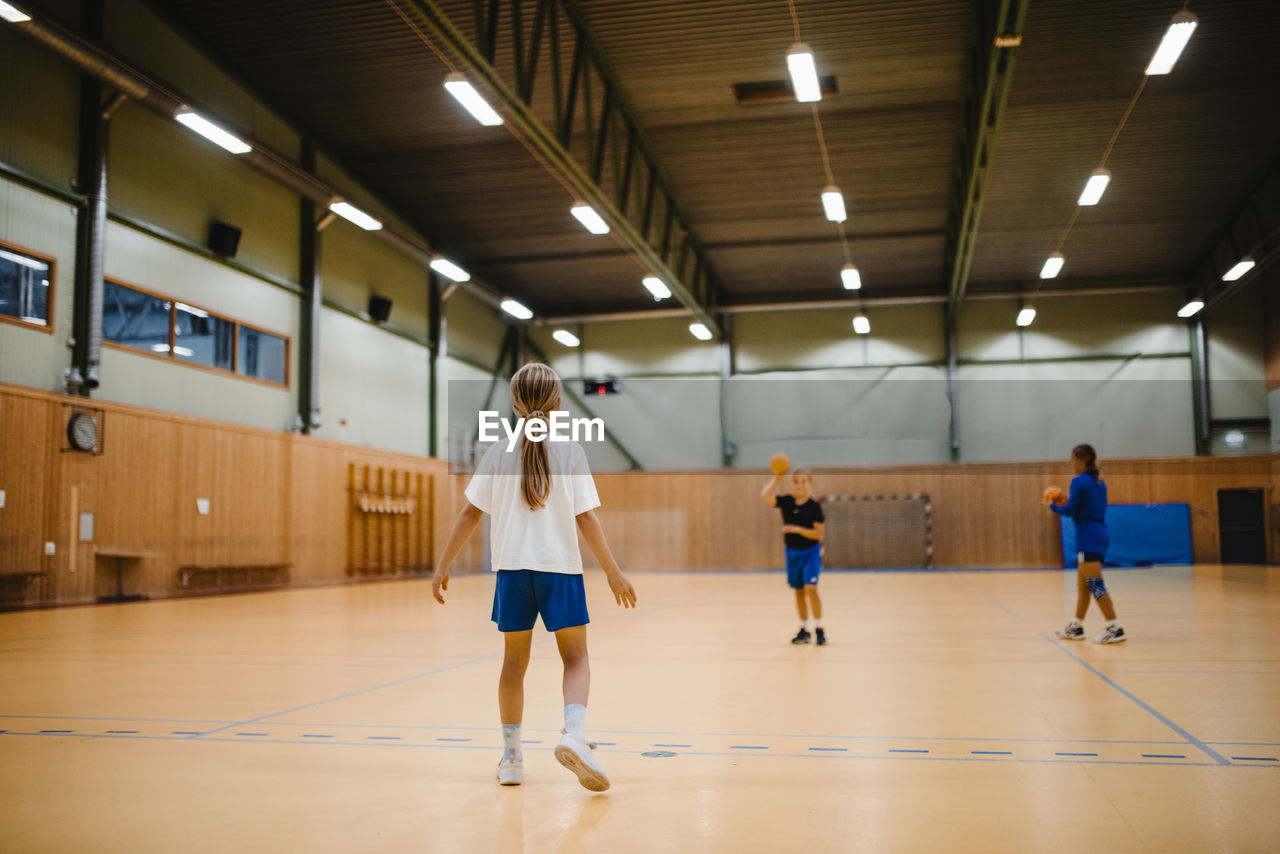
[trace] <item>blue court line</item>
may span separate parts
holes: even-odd
[[[335,736],[331,734],[302,734],[301,737],[306,738],[334,738]]]
[[[42,734],[69,734],[73,732],[72,730],[60,730],[47,729],[39,731]]]
[[[809,747],[808,749],[811,751],[847,752],[849,748],[821,747]]]
[[[1041,637],[1047,642],[1082,665],[1181,736],[1214,760],[1218,765],[1230,765],[1229,761],[1206,744],[1168,718],[1071,651],[1053,640],[1046,633],[1041,633]]]
[[[908,761],[983,762],[1011,762],[1037,764],[1153,766],[1157,765],[1217,767],[1216,763],[1204,761],[1163,762],[1159,761],[1055,759],[1031,758],[1012,758],[1008,759],[920,755],[856,754],[842,753],[827,758],[846,759],[870,759]],[[488,751],[497,748],[487,745],[416,743],[370,745],[367,741],[304,741],[284,739],[259,738],[254,741],[259,744],[306,745],[310,746],[329,745],[365,747],[377,746],[428,749],[482,750]],[[824,758],[818,753],[737,753],[718,751],[690,751],[686,755],[733,757],[750,756],[765,758]],[[82,733],[81,738],[131,738],[139,740],[184,741],[191,739],[175,739],[164,736],[125,736]],[[234,737],[213,737],[200,740],[204,742],[222,742],[245,744]],[[1272,768],[1280,770],[1280,764],[1249,766],[1228,766],[1242,768]],[[10,735],[40,737],[40,733],[9,733]],[[397,741],[400,737],[370,736],[369,739],[383,739]],[[637,750],[613,751],[622,754],[638,754],[644,752]],[[763,750],[768,748],[739,748]],[[540,751],[551,748],[535,748]]]
[[[1120,760],[1101,760],[1026,758],[986,758],[919,755],[857,754],[852,753],[826,757],[808,753],[797,754],[791,753],[730,753],[711,751],[690,751],[684,755],[718,756],[729,757],[752,756],[765,759],[777,758],[842,759],[857,759],[918,762],[980,762],[1075,765],[1170,766],[1189,766],[1217,767],[1216,763],[1206,761],[1200,762],[1175,762]],[[1280,770],[1280,765],[1272,766],[1229,766],[1234,767],[1273,767]]]
[[[656,743],[651,746],[656,747],[669,747],[688,748],[692,746],[691,744],[666,744]]]
[[[1186,755],[1160,754],[1140,754],[1144,758],[1176,759],[1185,759]]]
[[[140,731],[134,730],[108,730],[107,733],[110,734],[136,734]]]
[[[235,733],[235,735],[239,737],[247,736],[260,737],[264,737],[268,735],[268,733],[247,732]]]
[[[186,736],[195,735],[199,735],[199,732],[191,731],[171,731],[170,735],[171,734],[178,735],[188,735]]]
[[[1256,757],[1234,756],[1231,759],[1239,761],[1256,761],[1275,762],[1280,761],[1274,757]]]
[[[540,744],[543,742],[540,740],[522,740],[522,744]]]
[[[1020,619],[1018,614],[987,592],[980,589],[973,582],[966,578],[960,577],[960,581],[980,593],[991,603],[1003,610],[1010,616],[1015,619]]]
[[[397,736],[368,736],[367,738],[371,740],[401,740],[401,737]]]
[[[1280,747],[1280,743],[1272,742],[1207,742],[1210,744],[1222,746],[1263,746],[1267,747],[1274,746]]]
[[[931,752],[926,749],[889,749],[889,753],[901,753],[924,754]]]
[[[905,741],[955,741],[960,742],[1080,744],[1183,745],[1186,740],[1038,738],[928,736],[825,734],[801,733],[707,732],[597,729],[593,732],[632,735],[673,735],[685,737],[770,738],[854,740]],[[495,730],[493,726],[412,725],[324,722],[273,722],[272,727],[305,727],[317,729],[338,728],[432,730],[489,732]],[[182,719],[163,719],[93,716],[9,715],[14,718],[123,721],[151,721],[171,723],[189,722]],[[1251,746],[1280,746],[1278,742],[1205,742],[1211,745]],[[528,732],[561,733],[560,728],[524,728]],[[226,721],[189,721],[211,723],[229,723]]]
[[[768,750],[769,748],[765,746],[737,745],[730,745],[731,749],[750,750]]]
[[[1060,756],[1083,757],[1097,757],[1098,753],[1088,753],[1066,752],[1055,752],[1055,755]]]
[[[439,742],[469,742],[473,740],[469,738],[453,738],[441,737],[441,738],[434,739]]]
[[[433,675],[466,666],[477,662],[497,658],[497,652],[474,658],[388,682],[349,692],[280,711],[233,723],[207,731],[204,735],[210,735],[250,723],[260,722],[269,719],[305,709],[371,692],[385,688],[403,684]]]
[[[220,720],[165,719],[128,717],[98,716],[56,715],[8,714],[0,714],[0,718],[9,719],[37,719],[60,720],[91,720],[168,723],[235,723],[230,721]]]
[[[599,746],[616,746],[617,742],[595,742]],[[542,742],[537,742],[540,743]]]
[[[1012,751],[975,750],[971,750],[970,754],[989,755],[1012,755]]]

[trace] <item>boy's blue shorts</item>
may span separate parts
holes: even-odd
[[[502,570],[497,573],[494,601],[491,618],[502,632],[532,630],[540,613],[546,631],[555,632],[561,629],[589,624],[589,620],[582,574],[567,574],[528,570]]]
[[[789,586],[796,589],[801,589],[807,585],[817,585],[821,569],[821,546],[816,545],[803,549],[794,549],[784,546],[787,570],[787,578]]]

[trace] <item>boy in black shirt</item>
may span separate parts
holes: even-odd
[[[806,469],[798,468],[791,473],[791,494],[773,495],[786,472],[775,474],[759,495],[768,506],[778,508],[782,514],[788,584],[794,589],[797,609],[801,622],[800,630],[792,640],[792,644],[802,644],[810,642],[808,611],[812,606],[815,625],[816,644],[825,645],[826,639],[822,623],[822,607],[817,588],[821,566],[821,546],[825,516],[819,502],[811,498],[812,488],[812,476]]]

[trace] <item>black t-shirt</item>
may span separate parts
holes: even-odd
[[[794,497],[790,495],[775,495],[776,506],[781,512],[784,524],[797,525],[812,529],[815,522],[825,522],[825,516],[820,504],[811,498],[797,507]],[[786,546],[793,549],[806,549],[819,545],[819,541],[811,539],[797,533],[786,533],[784,537]]]

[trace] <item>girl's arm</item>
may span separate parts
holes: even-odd
[[[441,590],[447,590],[449,567],[482,519],[484,512],[467,501],[455,521],[453,528],[443,550],[441,558],[434,571],[432,583],[433,597],[443,605],[445,601],[441,594]]]
[[[1064,505],[1059,505],[1049,504],[1050,508],[1056,513],[1074,518],[1082,500],[1082,490],[1074,480],[1070,483],[1068,502]]]
[[[773,493],[784,476],[784,474],[775,474],[773,477],[761,491],[760,497],[763,502],[770,507],[777,507],[776,498]]]
[[[618,604],[624,607],[636,607],[636,591],[613,557],[601,525],[593,509],[575,516],[577,526],[606,575],[610,587]]]
[[[812,528],[796,525],[784,525],[782,529],[784,533],[795,533],[812,540],[821,541],[823,536],[824,522],[815,522]]]

